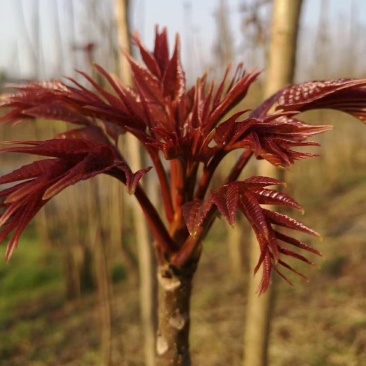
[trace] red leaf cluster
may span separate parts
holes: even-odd
[[[14,230],[7,252],[8,258],[27,223],[48,200],[67,186],[102,173],[108,174],[118,179],[135,195],[143,210],[157,242],[158,260],[182,267],[190,261],[197,261],[201,252],[202,240],[218,212],[232,224],[238,212],[244,214],[257,236],[261,251],[257,269],[262,265],[264,270],[260,293],[268,287],[271,273],[282,266],[296,272],[282,258],[287,256],[310,263],[306,258],[288,248],[289,245],[318,254],[316,250],[297,240],[278,231],[273,225],[317,235],[314,231],[285,215],[262,208],[264,204],[279,205],[299,209],[299,205],[285,194],[266,187],[283,183],[268,177],[253,177],[239,182],[237,179],[251,157],[267,160],[276,166],[286,167],[298,160],[316,155],[299,149],[318,144],[308,140],[314,135],[326,131],[331,127],[305,124],[296,117],[300,112],[317,108],[331,108],[349,113],[362,120],[366,121],[366,80],[344,79],[329,81],[315,81],[288,87],[278,92],[247,114],[243,111],[230,115],[246,95],[250,86],[259,74],[255,71],[246,72],[241,64],[233,71],[229,66],[219,84],[209,80],[206,74],[198,78],[194,86],[187,88],[184,71],[180,61],[179,36],[170,54],[166,29],[156,32],[154,49],[150,52],[136,35],[134,40],[141,54],[142,64],[127,55],[132,73],[133,87],[124,86],[119,79],[99,66],[94,65],[105,86],[101,86],[85,73],[79,72],[89,84],[89,88],[70,78],[65,81],[35,82],[24,85],[14,85],[18,92],[1,97],[0,106],[7,109],[0,121],[11,125],[27,119],[54,119],[76,124],[78,128],[58,135],[56,139],[40,142],[27,141],[2,149],[1,153],[10,152],[27,153],[52,157],[25,166],[0,178],[0,184],[15,183],[13,187],[3,189],[0,194],[3,199],[0,223],[0,242]],[[136,136],[149,155],[159,180],[166,219],[165,223],[138,182],[150,168],[144,168],[133,175],[117,144],[120,134],[127,132]],[[217,168],[227,154],[238,149],[243,151],[219,188],[208,192]]]
[[[242,212],[251,225],[257,237],[261,250],[261,254],[255,272],[263,265],[263,275],[259,290],[260,294],[266,290],[270,283],[271,273],[273,269],[286,279],[279,271],[278,264],[299,274],[281,258],[285,256],[289,256],[307,263],[312,264],[308,259],[282,245],[279,241],[320,255],[317,250],[293,238],[287,236],[274,229],[272,225],[303,232],[312,235],[319,236],[316,232],[299,222],[283,214],[262,208],[262,204],[281,206],[298,209],[302,209],[300,205],[286,194],[266,187],[273,185],[283,185],[284,183],[272,178],[256,176],[240,182],[231,182],[215,190],[211,191],[207,199],[203,201],[196,200],[185,205],[183,211],[189,232],[194,236],[207,217],[209,212],[214,208],[231,224],[235,223],[237,211]]]
[[[111,145],[96,143],[90,140],[85,140],[68,138],[42,141],[12,142],[11,145],[19,145],[0,149],[0,153],[12,152],[45,156],[53,158],[35,161],[1,177],[0,184],[17,183],[0,191],[0,198],[4,197],[4,201],[0,206],[3,212],[0,216],[0,225],[3,229],[0,234],[0,242],[13,231],[15,231],[8,245],[6,258],[9,259],[18,242],[20,235],[28,223],[45,204],[50,199],[69,186],[100,174],[118,170],[122,171],[125,177],[127,188],[133,193],[139,180],[147,170],[142,170],[133,175],[125,163],[121,160],[116,151]]]
[[[274,165],[279,166],[287,166],[294,163],[295,160],[315,156],[315,154],[292,150],[293,147],[316,146],[320,144],[310,141],[306,141],[310,136],[324,132],[332,127],[324,125],[320,126],[306,124],[291,116],[293,114],[291,111],[290,117],[288,113],[280,113],[268,115],[258,118],[250,118],[244,121],[236,121],[236,115],[219,125],[216,129],[216,133],[214,137],[217,147],[229,151],[240,148],[252,149],[257,158],[265,159]]]

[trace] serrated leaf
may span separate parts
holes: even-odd
[[[270,256],[267,252],[267,255],[265,255],[261,264],[262,268],[262,273],[261,280],[258,287],[257,291],[258,295],[260,295],[266,292],[271,282],[272,265]]]
[[[336,80],[312,81],[290,86],[282,90],[278,100],[278,108],[286,109],[290,106],[298,111],[303,111],[305,107],[307,110],[314,101],[318,103],[324,98],[330,95],[335,95],[342,90],[366,85],[366,80],[344,79],[338,79]]]
[[[110,170],[122,167],[125,174],[128,189],[134,190],[140,179],[150,168],[140,170],[134,174],[126,168],[126,163],[121,160],[114,147],[108,144],[102,144],[91,141],[75,139],[69,137],[63,140],[57,139],[40,142],[31,141],[15,142],[24,146],[4,148],[2,152],[8,151],[50,156],[55,159],[46,159],[28,164],[0,178],[0,184],[19,183],[0,191],[0,196],[5,198],[0,207],[3,212],[0,216],[0,241],[4,240],[6,236],[13,232],[7,248],[7,259],[11,255],[18,242],[19,238],[25,227],[44,204],[52,197],[67,187],[80,181],[91,178],[98,174],[109,172]]]
[[[264,238],[268,241],[270,236],[269,229],[266,218],[261,207],[255,197],[249,192],[241,192],[240,209],[244,214],[253,228],[257,228],[257,230],[263,234]]]
[[[320,235],[315,231],[306,226],[300,222],[285,215],[280,213],[271,211],[266,209],[263,209],[264,214],[272,224],[273,224],[284,227],[294,230],[303,232],[308,234],[311,235],[319,237]]]
[[[276,185],[280,185],[284,186],[287,184],[277,179],[271,177],[259,176],[253,176],[248,178],[243,181],[245,183],[250,187],[256,188],[257,187],[263,188],[269,186]]]
[[[228,222],[232,225],[234,224],[236,218],[236,214],[239,204],[240,195],[239,192],[239,186],[236,184],[230,184],[227,189],[226,192],[227,217]]]
[[[16,215],[13,219],[16,223],[8,233],[14,229],[14,233],[8,244],[6,252],[6,259],[8,262],[14,250],[17,246],[21,235],[24,230],[28,224],[39,210],[44,206],[47,201],[43,201],[38,198],[40,197],[34,196],[28,205],[24,206],[23,209],[19,210]],[[3,232],[0,234],[0,243],[3,239],[1,237],[2,237]],[[7,228],[5,228],[5,231],[8,231]]]
[[[282,206],[291,207],[299,210],[303,210],[301,205],[300,205],[294,200],[286,194],[282,192],[267,189],[261,188],[262,189],[257,189],[251,190],[254,195],[257,199],[260,204],[278,205]]]
[[[74,156],[78,155],[87,154],[91,150],[93,145],[87,140],[73,139],[50,139],[52,140],[39,141],[35,141],[11,142],[15,145],[20,143],[24,145],[32,145],[30,146],[22,146],[12,147],[0,149],[0,153],[10,152],[14,152],[28,154],[32,154],[36,155],[57,157],[61,158],[65,158]]]
[[[292,257],[313,266],[316,265],[308,259],[302,255],[279,245],[278,247],[281,254]]]
[[[159,67],[161,75],[163,75],[169,62],[169,50],[167,32],[166,28],[162,28],[164,29],[159,33],[159,31],[157,27],[156,26],[155,37],[155,42],[154,49],[153,53]]]
[[[286,243],[297,247],[298,248],[311,252],[319,256],[323,256],[322,255],[318,250],[313,247],[294,238],[288,236],[284,234],[277,231],[275,231],[276,238]]]
[[[163,86],[160,81],[156,76],[150,73],[147,69],[142,66],[136,61],[130,57],[129,58],[130,65],[133,73],[134,82],[136,83],[139,88],[140,93],[144,94],[146,98],[157,101],[158,102],[163,103],[164,98],[163,97]]]
[[[110,143],[108,139],[102,130],[102,129],[96,126],[87,126],[89,127],[71,130],[57,134],[56,137],[58,139],[75,139],[86,140],[98,143],[106,144]]]
[[[272,271],[274,270],[283,276],[278,270],[277,266],[282,265],[304,277],[284,261],[282,257],[293,258],[312,265],[314,264],[304,256],[289,249],[279,242],[281,241],[309,252],[320,255],[318,251],[312,247],[296,239],[281,233],[275,230],[271,225],[279,225],[296,231],[300,231],[312,235],[319,236],[316,232],[299,222],[285,215],[265,209],[260,205],[265,204],[277,204],[298,209],[302,209],[300,205],[290,197],[283,192],[279,192],[273,189],[263,188],[273,185],[283,185],[283,182],[273,178],[259,176],[257,177],[252,177],[240,182],[234,182],[227,184],[216,190],[211,191],[207,199],[194,205],[190,203],[191,214],[189,218],[185,217],[185,220],[189,227],[190,232],[197,229],[196,223],[199,218],[200,221],[199,226],[203,222],[202,207],[206,206],[210,209],[215,206],[219,213],[232,224],[235,218],[235,214],[238,208],[244,214],[252,227],[257,238],[261,253],[255,268],[255,274],[261,267],[263,268],[262,279],[258,291],[260,293],[264,292],[269,286]]]
[[[339,80],[318,81],[314,81],[291,86],[284,89],[278,94],[278,104],[277,109],[287,110],[285,111],[294,110],[300,112],[313,109],[328,108],[343,111],[356,117],[365,123],[366,119],[366,79],[337,79]]]
[[[259,74],[258,72],[250,72],[246,73],[243,69],[243,65],[240,64],[237,68],[233,78],[228,88],[223,97],[220,96],[223,92],[223,86],[225,82],[225,79],[229,71],[228,70],[224,78],[214,99],[214,107],[210,115],[209,121],[209,125],[213,128],[220,120],[223,116],[231,110],[240,100],[244,98],[251,84],[255,81]]]
[[[224,196],[221,191],[212,191],[210,197],[211,202],[216,206],[219,212],[222,216],[228,220],[229,220],[229,210],[227,204],[226,195],[226,191]]]
[[[90,125],[91,121],[76,111],[71,110],[70,107],[61,104],[55,103],[49,103],[38,106],[32,107],[26,110],[26,115],[28,116],[45,119],[48,119],[64,121],[76,124]]]
[[[45,160],[35,161],[29,164],[22,166],[22,167],[0,177],[0,185],[16,181],[26,180],[37,177],[39,175],[51,170],[52,166],[54,165],[55,161],[54,159],[43,159]]]
[[[48,200],[62,191],[66,188],[77,183],[82,180],[86,180],[91,178],[97,175],[105,172],[113,168],[117,163],[113,161],[108,161],[108,160],[101,162],[101,156],[97,154],[90,153],[82,160],[76,164],[70,169],[59,179],[53,184],[48,187],[45,191],[43,197],[44,200]]]
[[[185,75],[184,71],[180,62],[180,40],[177,34],[173,56],[172,57],[167,65],[164,75],[163,83],[164,87],[164,95],[170,97],[174,101],[179,101],[183,96],[186,90]]]
[[[182,208],[183,215],[188,231],[190,235],[195,236],[199,227],[202,223],[204,218],[202,215],[201,211],[202,201],[198,200],[196,200],[185,203]]]
[[[161,78],[161,73],[157,62],[153,54],[146,49],[142,43],[137,33],[134,33],[133,38],[133,39],[139,48],[140,54],[143,61],[151,73],[157,77],[157,78]]]

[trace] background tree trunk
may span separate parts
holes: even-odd
[[[159,296],[159,312],[158,316],[159,322],[157,336],[157,366],[191,366],[191,361],[189,347],[190,309],[190,301],[192,286],[192,281],[195,270],[195,266],[176,274],[172,269],[167,266],[160,266],[158,272]]]
[[[140,303],[141,319],[144,339],[145,366],[155,366],[155,341],[156,319],[155,311],[156,307],[156,275],[153,251],[151,240],[144,216],[142,211],[135,202],[132,202],[133,206],[133,215],[135,230],[135,237],[138,248],[139,271],[140,283]],[[120,49],[126,52],[130,52],[129,16],[128,18],[130,0],[115,0],[116,24]],[[127,153],[130,161],[132,170],[138,170],[142,165],[142,156],[139,143],[133,136],[126,136]],[[131,84],[131,77],[129,65],[126,58],[119,53],[119,64],[120,76],[124,83],[128,85]]]
[[[273,7],[271,30],[271,36],[268,53],[267,66],[267,74],[264,89],[264,98],[268,97],[280,89],[293,82],[295,66],[297,39],[302,0],[274,0]],[[274,291],[273,285],[268,289],[267,293],[258,296],[255,292],[259,286],[260,276],[253,277],[253,271],[260,255],[259,245],[253,233],[251,241],[250,269],[251,273],[250,282],[248,288],[248,300],[244,340],[244,366],[264,366],[268,364],[267,359],[271,317],[274,303],[273,299]],[[260,175],[280,178],[279,170],[265,162],[260,162],[258,169],[257,175]]]
[[[99,194],[102,190],[98,186],[98,180],[89,182],[90,195],[88,211],[88,227],[89,245],[91,245],[94,260],[98,298],[98,304],[101,328],[100,337],[104,366],[113,366],[112,354],[113,352],[112,331],[112,297],[110,271],[108,260],[108,252],[110,248],[110,244],[107,239],[103,225],[101,202]]]

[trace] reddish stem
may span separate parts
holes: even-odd
[[[204,222],[198,231],[195,236],[189,236],[179,250],[172,255],[171,258],[170,263],[178,268],[183,268],[191,259],[198,261],[200,255],[201,249],[200,245],[203,239],[209,230],[215,219],[217,210],[214,206],[208,213],[206,217]]]
[[[181,268],[195,255],[199,256],[200,252],[200,244],[212,225],[216,217],[217,208],[212,208],[208,213],[199,232],[194,237],[192,236],[188,237],[187,239],[178,251],[171,256],[171,263],[180,268]],[[215,169],[224,156],[224,154],[221,158],[213,159],[211,163],[207,166],[202,177],[196,192],[196,197],[202,199],[207,189]],[[226,183],[236,180],[252,155],[252,151],[248,149],[243,152],[243,153],[238,159],[227,178]]]
[[[150,152],[150,156],[154,165],[158,178],[160,185],[165,212],[166,218],[170,223],[173,219],[174,214],[172,201],[170,193],[170,188],[166,173],[161,160],[156,152]]]
[[[246,149],[238,159],[233,167],[230,172],[226,180],[226,184],[227,183],[237,180],[244,167],[245,167],[251,157],[253,153],[250,149]]]
[[[184,193],[185,170],[182,161],[178,159],[173,159],[170,164],[170,180],[171,184],[170,188],[171,192],[171,199],[173,203],[173,207],[175,215],[180,210],[181,206],[184,202]]]
[[[171,237],[168,232],[157,211],[146,194],[141,185],[137,185],[136,189],[134,194],[138,201],[144,213],[149,226],[156,241],[162,250],[167,253],[170,253],[178,250],[178,246]],[[112,176],[119,180],[124,184],[126,184],[125,174],[121,170],[114,169],[107,173]]]
[[[226,152],[222,151],[221,151],[217,153],[207,165],[204,169],[200,180],[195,194],[195,198],[202,200],[204,197],[206,193],[214,173],[217,167],[226,154]]]
[[[135,195],[145,215],[150,228],[152,232],[154,237],[163,250],[168,253],[176,251],[178,248],[176,244],[171,237],[168,232],[159,215],[157,211],[147,196],[144,190],[138,185],[136,190]]]

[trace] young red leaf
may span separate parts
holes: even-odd
[[[302,211],[303,210],[301,206],[294,200],[286,194],[285,193],[268,189],[253,189],[252,187],[251,191],[254,196],[258,201],[261,204],[276,205],[289,207],[297,209]]]
[[[70,106],[66,105],[62,105],[65,103],[59,102],[53,102],[45,104],[36,106],[27,109],[22,113],[26,116],[45,119],[49,119],[63,121],[75,124],[90,125],[92,122],[87,118],[72,110]]]
[[[319,237],[321,236],[315,231],[306,226],[300,222],[285,215],[280,213],[271,211],[266,209],[263,209],[265,215],[270,223],[279,226],[285,227],[294,230],[303,232],[307,234]]]
[[[129,57],[129,62],[133,73],[134,81],[137,87],[138,87],[139,93],[144,95],[147,100],[154,100],[160,104],[164,104],[163,86],[160,80],[147,69],[141,65],[135,60]]]
[[[143,61],[151,73],[160,79],[161,77],[161,73],[157,62],[153,54],[147,50],[145,46],[143,45],[139,36],[136,32],[133,35],[133,40],[137,45],[139,49],[141,57]]]
[[[277,231],[275,231],[275,234],[277,239],[282,241],[285,243],[292,245],[296,247],[313,253],[319,256],[323,256],[322,255],[318,250],[313,247],[294,238],[288,236],[284,234]]]
[[[163,81],[164,89],[164,96],[169,96],[172,101],[178,101],[184,96],[186,89],[185,76],[184,71],[180,62],[180,40],[178,34],[176,37],[176,42],[173,55],[168,64],[166,68]]]
[[[168,39],[167,32],[166,28],[162,28],[164,29],[159,33],[158,27],[156,27],[155,34],[155,44],[153,53],[159,67],[161,75],[164,75],[166,69],[169,62],[169,52]]]
[[[249,178],[240,182],[233,182],[211,191],[207,199],[203,201],[196,200],[185,204],[182,209],[188,230],[192,234],[196,233],[200,226],[204,225],[208,212],[215,208],[231,225],[234,221],[237,210],[241,211],[248,220],[254,231],[261,249],[261,254],[255,269],[255,273],[263,265],[263,277],[258,292],[262,293],[269,287],[272,270],[277,270],[276,266],[281,263],[286,263],[280,258],[284,256],[291,257],[312,264],[309,260],[300,254],[293,252],[278,242],[281,241],[307,251],[320,255],[317,250],[293,238],[280,233],[274,229],[272,225],[277,225],[318,236],[316,232],[297,221],[285,215],[262,208],[262,204],[280,205],[291,208],[302,209],[299,204],[286,194],[266,187],[273,185],[283,185],[283,182],[273,178],[257,176]]]
[[[247,72],[243,70],[243,66],[241,63],[237,68],[233,78],[230,84],[223,97],[221,97],[222,92],[224,87],[226,76],[229,72],[228,68],[227,73],[222,81],[214,100],[213,106],[208,121],[206,122],[211,128],[215,127],[224,116],[227,113],[244,98],[251,84],[255,81],[259,74],[259,72]]]
[[[25,228],[31,220],[36,214],[47,202],[47,200],[43,200],[39,195],[34,195],[28,200],[27,204],[19,205],[11,217],[9,223],[8,221],[2,230],[3,222],[0,225],[0,242],[2,242],[10,232],[15,231],[9,242],[7,247],[6,254],[6,260],[9,260],[14,250],[17,246],[21,235]],[[0,216],[1,222],[4,214]]]
[[[355,89],[366,86],[366,79],[336,79],[338,80],[317,81],[313,81],[295,85],[283,89],[278,99],[278,107],[287,111],[291,107],[292,110],[303,111],[311,108],[311,103],[316,103],[318,106],[322,104],[326,97],[331,96],[336,99],[338,93],[345,90]]]
[[[308,110],[324,108],[339,110],[350,114],[356,117],[363,122],[366,123],[366,79],[337,79],[339,80],[319,81],[314,81],[291,86],[284,89],[278,93],[276,98],[278,103],[277,108],[286,111],[293,111],[302,112]]]
[[[264,188],[269,186],[276,185],[286,186],[286,183],[279,180],[275,178],[262,176],[253,176],[248,178],[243,181],[246,185],[247,184],[250,189],[260,188]]]
[[[39,176],[39,175],[51,170],[53,165],[54,165],[55,161],[54,159],[43,159],[45,160],[35,161],[22,167],[0,177],[0,185],[17,181],[27,180]]]
[[[242,148],[251,149],[258,158],[262,158],[277,166],[287,166],[294,163],[295,160],[308,157],[316,156],[312,153],[290,150],[294,147],[313,146],[317,146],[317,143],[306,140],[313,135],[324,132],[330,129],[330,126],[316,126],[306,124],[290,116],[294,113],[285,113],[268,115],[259,119],[251,118],[241,121],[236,120],[241,115],[241,111],[220,124],[216,129],[214,140],[216,143],[216,149],[222,149],[226,151]]]
[[[78,182],[93,177],[98,174],[105,173],[113,175],[113,170],[119,170],[123,172],[127,188],[133,194],[140,179],[150,168],[143,169],[133,174],[125,162],[119,156],[116,150],[112,145],[66,137],[65,139],[57,139],[40,142],[24,141],[22,146],[3,148],[0,152],[16,152],[41,155],[54,157],[56,159],[47,159],[33,162],[0,177],[0,185],[4,184],[20,182],[14,186],[0,191],[0,197],[5,197],[4,203],[0,206],[5,210],[0,216],[0,242],[13,230],[13,236],[10,240],[7,251],[7,258],[9,258],[18,241],[21,234],[27,224],[47,201],[65,188]],[[82,135],[90,137],[89,130],[79,131]]]
[[[195,236],[199,227],[201,226],[205,217],[205,213],[202,212],[202,202],[198,200],[193,200],[195,201],[186,202],[182,208],[183,216],[188,230],[190,234],[190,235]]]
[[[57,134],[56,137],[58,139],[77,139],[91,141],[97,143],[108,144],[109,140],[100,127],[96,126],[87,126],[89,127],[71,130]]]

